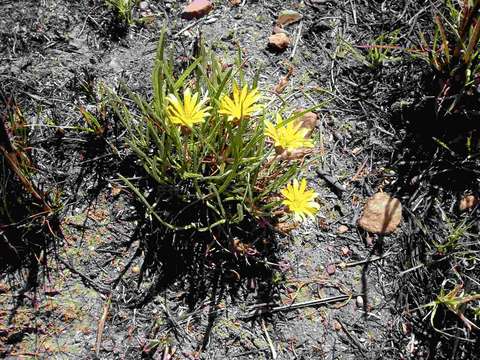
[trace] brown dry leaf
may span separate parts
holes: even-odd
[[[241,2],[241,0],[229,0],[230,5],[235,6],[239,5]]]
[[[286,32],[281,25],[274,25],[274,27],[272,29],[272,34],[285,33],[286,33]]]
[[[278,15],[277,20],[277,24],[279,25],[286,26],[294,23],[301,20],[303,17],[303,15],[293,10],[284,10]]]
[[[238,239],[233,239],[232,244],[231,242],[232,249],[234,252],[243,254],[246,250],[246,248],[245,244]]]
[[[280,79],[280,80],[276,86],[275,85],[274,92],[278,94],[279,94],[283,92],[287,86],[290,78],[293,74],[293,66],[290,66],[287,75]]]
[[[281,52],[287,49],[290,44],[290,40],[288,36],[284,33],[279,33],[269,36],[268,41],[268,47],[273,50],[277,52]]]
[[[293,230],[297,228],[298,228],[299,224],[298,223],[284,222],[283,223],[279,223],[275,225],[275,228],[279,231],[285,234],[288,234]]]
[[[312,149],[300,148],[302,149],[298,149],[291,151],[285,150],[278,155],[277,158],[278,159],[286,161],[295,160],[300,160],[304,158],[306,156],[313,152],[313,150]]]
[[[307,135],[306,133],[305,138],[310,138],[315,128],[318,126],[319,122],[319,118],[317,114],[313,112],[308,112],[306,113],[296,120],[296,123],[301,125],[301,127],[308,130]],[[306,111],[303,109],[298,109],[297,112],[301,112]]]
[[[238,239],[234,239],[231,243],[231,247],[230,245],[232,251],[238,254],[245,255],[255,255],[259,252],[256,249],[249,244],[244,243]]]
[[[87,212],[89,218],[98,222],[102,222],[110,216],[108,209],[100,208],[98,209],[91,209]]]
[[[343,246],[341,249],[341,255],[345,257],[350,256],[352,252],[348,246]]]
[[[324,230],[328,230],[329,229],[329,225],[326,219],[322,217],[318,219],[317,223],[320,228]]]
[[[333,326],[332,326],[335,331],[340,331],[342,328],[341,324],[336,320],[333,321]]]
[[[62,320],[67,323],[69,323],[75,320],[80,319],[81,319],[81,311],[77,304],[71,303],[73,304],[69,304],[62,308],[61,315]]]

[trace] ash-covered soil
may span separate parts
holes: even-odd
[[[3,0],[0,6],[0,86],[3,97],[13,96],[30,124],[32,150],[43,186],[60,189],[64,203],[62,214],[63,239],[59,239],[41,270],[36,288],[25,287],[28,269],[2,275],[0,286],[0,356],[5,358],[100,359],[415,359],[457,358],[474,359],[476,352],[451,352],[455,342],[437,336],[412,306],[416,301],[430,301],[419,288],[428,287],[428,274],[407,270],[420,264],[416,255],[418,218],[440,234],[444,229],[437,223],[443,214],[453,214],[456,201],[466,186],[450,191],[435,185],[441,197],[411,190],[409,181],[427,168],[406,168],[402,160],[411,158],[404,147],[411,139],[407,128],[398,121],[400,104],[413,104],[422,97],[426,67],[420,60],[393,60],[373,69],[366,66],[346,51],[344,43],[367,46],[380,34],[399,29],[398,44],[406,48],[416,46],[417,32],[429,30],[434,5],[430,1],[286,0],[247,0],[234,7],[226,0],[215,0],[215,9],[200,21],[187,21],[179,17],[185,1],[149,0],[134,8],[134,18],[145,20],[127,29],[119,27],[112,12],[99,0]],[[136,175],[120,124],[112,123],[105,139],[98,139],[79,130],[84,124],[79,108],[97,109],[100,86],[118,90],[122,84],[147,96],[151,90],[150,79],[160,29],[167,28],[168,42],[181,64],[190,60],[198,36],[227,62],[232,61],[239,45],[251,75],[261,67],[260,88],[271,98],[276,84],[293,68],[286,90],[274,100],[293,109],[325,102],[317,111],[321,121],[316,133],[318,150],[306,173],[321,197],[318,221],[306,223],[286,236],[275,237],[275,256],[267,260],[269,271],[241,275],[222,268],[197,274],[183,270],[172,261],[164,274],[141,270],[145,257],[136,232],[141,221],[131,193],[121,184],[118,174]],[[363,232],[356,225],[366,199],[380,190],[398,196],[404,207],[404,220],[395,234],[378,238]],[[285,8],[302,13],[303,20],[287,27],[293,45],[280,55],[267,50],[267,40],[278,13]],[[415,187],[425,189],[421,178]]]

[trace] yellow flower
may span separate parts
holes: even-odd
[[[308,129],[302,128],[300,123],[296,123],[295,121],[289,121],[286,125],[276,126],[267,120],[265,124],[266,126],[265,135],[271,138],[274,142],[275,147],[279,147],[285,150],[294,150],[300,148],[310,148],[314,146],[312,140],[304,137],[308,134]],[[277,123],[279,124],[283,122],[283,120],[280,114],[277,114]]]
[[[183,101],[178,97],[173,94],[169,94],[167,98],[169,105],[167,108],[167,115],[169,119],[173,124],[180,125],[190,128],[195,124],[204,122],[206,117],[210,115],[209,111],[211,107],[205,107],[204,105],[207,99],[199,101],[197,92],[192,95],[191,90],[187,88],[184,92],[183,97]]]
[[[305,179],[302,179],[300,185],[297,179],[293,179],[293,184],[288,184],[281,192],[285,198],[282,203],[282,204],[287,206],[290,212],[294,214],[295,219],[300,220],[304,220],[308,217],[314,217],[319,208],[319,204],[314,201],[318,194],[312,190],[306,190],[306,186],[307,184]]]
[[[248,117],[261,109],[261,105],[256,104],[260,97],[257,89],[253,89],[249,93],[247,85],[244,86],[241,91],[236,83],[234,83],[233,88],[233,99],[225,95],[221,100],[219,113],[228,116],[229,121],[236,120]]]

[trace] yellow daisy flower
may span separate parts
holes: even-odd
[[[241,91],[235,82],[233,85],[233,98],[226,95],[221,99],[219,113],[228,116],[229,121],[236,120],[248,117],[261,109],[261,105],[255,103],[260,99],[260,95],[257,89],[254,89],[249,92],[247,85],[244,86]]]
[[[197,123],[203,123],[210,114],[208,111],[212,108],[204,106],[207,99],[199,101],[197,92],[192,95],[191,91],[188,87],[184,92],[183,97],[183,101],[178,97],[173,94],[169,94],[167,98],[169,105],[167,108],[167,115],[169,119],[173,124],[180,125],[190,128]]]
[[[271,138],[274,142],[275,147],[280,147],[281,149],[290,151],[301,148],[312,148],[314,145],[311,139],[305,138],[309,130],[301,127],[301,124],[294,121],[291,121],[285,125],[281,126],[276,126],[269,121],[266,121],[265,135]],[[283,120],[280,114],[277,114],[277,124],[281,124]]]
[[[300,185],[297,179],[293,179],[293,184],[288,184],[287,187],[280,191],[285,198],[282,202],[282,204],[288,207],[289,211],[293,213],[296,220],[304,220],[308,217],[314,218],[319,208],[319,204],[314,201],[318,194],[312,190],[306,190],[306,180],[302,179]]]

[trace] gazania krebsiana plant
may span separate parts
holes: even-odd
[[[153,84],[153,99],[148,99],[136,94],[131,94],[137,108],[133,111],[117,96],[116,109],[127,131],[128,143],[151,181],[149,189],[142,188],[143,184],[122,178],[147,209],[148,216],[170,231],[195,231],[209,234],[217,227],[223,227],[242,223],[247,219],[269,219],[274,223],[278,208],[283,205],[279,193],[284,196],[283,203],[296,218],[303,219],[314,215],[317,208],[314,201],[315,194],[305,189],[305,182],[290,184],[300,171],[305,161],[279,159],[275,157],[276,146],[287,150],[313,147],[313,142],[305,137],[307,130],[300,128],[293,119],[298,113],[285,121],[279,116],[275,125],[265,119],[275,117],[276,112],[269,110],[262,101],[261,89],[258,85],[258,77],[247,83],[242,68],[243,59],[239,59],[234,67],[224,66],[215,56],[202,49],[199,56],[181,73],[177,72],[173,61],[164,55],[166,43],[163,33],[159,45],[152,78]]]

